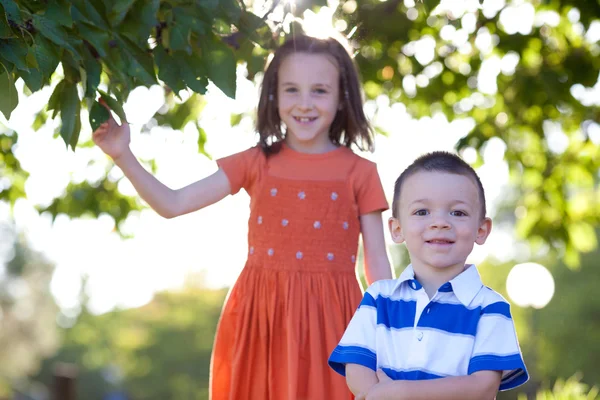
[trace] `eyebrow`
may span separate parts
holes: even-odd
[[[425,199],[418,199],[413,201],[408,204],[410,206],[416,203],[423,203],[425,204],[429,202],[431,200]],[[470,206],[471,204],[467,202],[460,200],[455,199],[450,201],[453,204],[462,204]]]
[[[325,87],[331,89],[332,87],[332,86],[326,83],[318,83],[311,85],[314,86],[321,87]],[[282,81],[281,86],[292,86],[297,85],[297,83],[291,82],[283,82]]]

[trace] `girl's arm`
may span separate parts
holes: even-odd
[[[110,156],[131,182],[140,196],[144,200],[160,215],[166,218],[171,218],[197,210],[221,200],[231,192],[229,180],[224,172],[220,169],[213,174],[186,187],[176,190],[171,189],[163,184],[145,169],[134,156],[129,147],[130,137],[129,125],[125,123],[119,126],[111,115],[108,122],[101,125],[93,134],[93,140],[106,154]]]
[[[430,380],[410,381],[401,380],[393,381],[382,371],[378,371],[377,376],[380,383],[372,387],[366,396],[366,400],[402,400],[406,399],[417,400],[492,400],[496,397],[500,384],[502,375],[500,371],[479,371],[467,376],[448,377]]]
[[[377,211],[366,214],[360,216],[361,230],[363,241],[364,252],[365,274],[368,285],[378,280],[385,279],[391,279],[393,276],[386,248],[384,236],[384,229],[382,219],[381,211]]]
[[[346,364],[345,370],[346,374],[346,380],[349,390],[356,396],[360,396],[361,394],[365,394],[375,385],[379,382],[375,371],[362,365],[356,364]]]

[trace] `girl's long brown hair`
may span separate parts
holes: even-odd
[[[284,59],[292,53],[322,54],[335,58],[339,71],[339,88],[341,109],[337,113],[330,128],[329,137],[334,144],[349,147],[353,144],[363,150],[373,151],[373,132],[363,110],[363,104],[359,78],[357,70],[349,54],[342,44],[333,38],[321,39],[303,35],[299,35],[289,39],[275,51],[274,55],[265,72],[262,85],[258,108],[257,128],[260,138],[258,143],[267,155],[278,152],[285,135],[281,128],[282,123],[277,108],[278,71]]]

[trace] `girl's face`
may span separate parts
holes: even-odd
[[[339,70],[334,59],[323,54],[295,53],[286,57],[281,64],[278,73],[278,86],[277,91],[278,109],[280,117],[287,127],[286,136],[286,143],[294,150],[309,153],[319,153],[331,150],[333,145],[328,136],[331,125],[340,106],[339,97]]]

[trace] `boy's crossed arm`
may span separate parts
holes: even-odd
[[[478,371],[470,375],[415,381],[399,380],[395,381],[388,377],[382,370],[374,371],[369,368],[355,364],[346,364],[346,377],[349,388],[357,396],[355,400],[402,400],[406,399],[415,400],[481,400],[494,399],[498,391],[502,376],[501,371]]]

